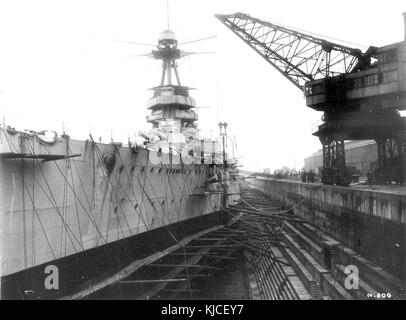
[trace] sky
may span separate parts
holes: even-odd
[[[167,27],[166,0],[109,1],[97,0],[44,1],[0,0],[0,114],[7,124],[23,129],[65,131],[74,138],[87,139],[90,130],[94,137],[102,136],[105,142],[112,136],[115,141],[125,141],[138,130],[148,130],[146,102],[151,96],[150,88],[160,84],[160,62],[139,55],[150,52],[151,47],[128,44],[116,40],[156,43],[159,33]],[[315,0],[301,1],[248,0],[169,0],[169,24],[181,42],[217,35],[214,39],[186,45],[180,49],[200,52],[209,51],[215,54],[194,55],[180,62],[179,69],[182,84],[195,88],[191,93],[197,103],[201,136],[216,137],[218,133],[218,122],[227,121],[229,136],[235,140],[240,163],[248,170],[276,169],[284,166],[302,168],[304,158],[320,148],[319,140],[311,135],[311,127],[321,118],[321,114],[306,107],[302,92],[298,89],[213,16],[217,13],[228,14],[242,11],[257,18],[294,27],[315,34],[341,40],[336,42],[366,50],[369,45],[380,46],[404,40],[402,12],[406,11],[405,0],[369,1],[342,0],[338,1]]]

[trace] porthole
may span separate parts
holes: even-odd
[[[104,165],[108,175],[112,172],[115,166],[116,162],[116,157],[114,153],[108,153],[104,155],[103,156],[101,160]]]

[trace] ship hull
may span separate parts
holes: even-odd
[[[60,137],[51,142],[45,142],[37,135],[0,129],[0,225],[1,241],[0,246],[2,298],[12,299],[58,298],[78,292],[84,284],[115,272],[132,262],[169,246],[183,237],[220,223],[220,212],[222,208],[237,201],[238,183],[227,178],[227,189],[217,182],[206,183],[215,170],[222,170],[221,166],[193,157],[155,152],[146,149],[99,143],[92,141],[71,140],[68,136]],[[54,276],[58,272],[58,286],[53,280],[49,283],[49,278]],[[223,198],[225,190],[232,195]],[[195,150],[194,154],[200,154],[200,150]]]
[[[98,283],[98,279],[102,279],[115,274],[134,261],[139,260],[170,247],[185,238],[206,229],[225,223],[229,218],[221,212],[213,212],[213,213],[193,218],[145,232],[104,245],[46,263],[3,277],[1,281],[1,291],[2,299],[58,299],[73,295],[80,290],[91,288],[92,283]],[[48,265],[56,266],[58,270],[58,289],[46,289],[44,283],[49,275],[44,271]]]

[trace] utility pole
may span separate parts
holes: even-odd
[[[227,185],[227,179],[226,174],[227,164],[226,155],[225,144],[227,135],[227,131],[226,130],[228,125],[225,121],[224,123],[220,122],[219,124],[220,132],[220,136],[222,136],[223,159],[223,167],[222,180],[223,188],[222,207],[226,209],[227,203],[228,194]],[[223,130],[224,127],[224,132]]]

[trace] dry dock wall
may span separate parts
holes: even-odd
[[[263,178],[247,179],[250,184],[276,199],[281,200],[286,203],[287,207],[293,207],[293,213],[300,216],[364,257],[370,260],[406,282],[406,196],[383,191],[365,190],[316,184],[311,184],[282,180],[275,180]]]

